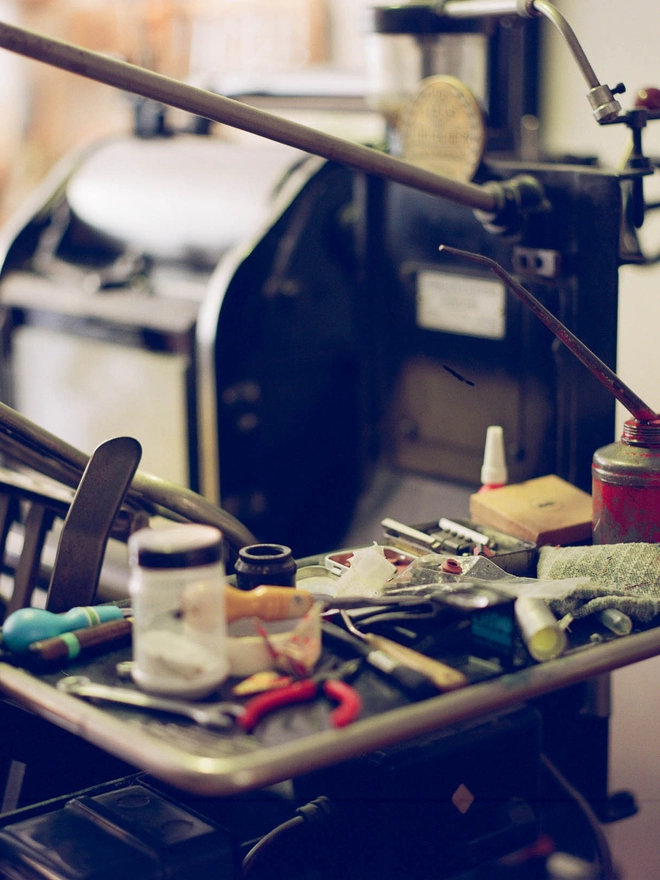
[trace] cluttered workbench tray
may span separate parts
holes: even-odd
[[[660,653],[660,627],[643,626],[624,636],[601,632],[594,639],[593,624],[575,623],[562,656],[540,663],[529,657],[521,664],[498,668],[480,658],[458,654],[444,657],[466,676],[464,686],[411,698],[384,674],[364,663],[349,685],[361,696],[361,714],[343,726],[331,726],[332,701],[323,695],[270,713],[248,732],[232,721],[220,729],[209,728],[191,719],[108,702],[87,702],[62,687],[79,675],[101,685],[117,686],[117,670],[132,659],[130,644],[89,659],[81,658],[39,674],[10,662],[0,662],[0,689],[6,698],[178,789],[207,796],[223,796],[260,788],[467,721],[647,658]],[[190,706],[204,708],[218,698],[231,703],[241,702],[231,692],[237,680],[231,678],[207,700],[188,701]],[[346,656],[335,657],[334,643],[324,641],[322,660],[346,661]],[[131,681],[120,683],[137,694],[142,693]]]

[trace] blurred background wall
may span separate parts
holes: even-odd
[[[177,78],[208,86],[211,82],[233,87],[238,80],[327,68],[360,74],[362,67],[362,11],[365,0],[153,0],[0,0],[0,18],[96,50]],[[29,190],[68,149],[86,139],[131,128],[131,102],[127,96],[101,85],[2,52],[0,59],[0,109],[3,121],[0,137],[0,204],[4,218]]]

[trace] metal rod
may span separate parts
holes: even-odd
[[[75,489],[78,485],[89,460],[89,456],[34,423],[21,414],[0,402],[0,452],[54,480]],[[171,514],[185,521],[200,522],[215,525],[221,530],[229,542],[237,548],[257,541],[253,534],[239,521],[226,511],[210,502],[194,491],[143,471],[137,471],[127,493],[127,501],[140,508],[172,518]]]
[[[382,177],[481,211],[492,212],[498,209],[499,199],[494,192],[478,185],[456,181],[423,169],[380,151],[327,134],[216,94],[122,61],[0,21],[0,47],[79,75],[183,110],[207,119],[231,126],[342,164],[350,168]]]
[[[546,0],[448,0],[437,10],[440,16],[455,19],[471,18],[483,16],[495,16],[518,15],[525,17],[545,16],[561,34],[568,46],[586,81],[591,89],[598,87],[600,83],[575,34],[565,18],[554,5]]]
[[[445,245],[441,245],[439,251],[486,266],[503,280],[508,287],[524,302],[555,335],[613,395],[638,421],[656,420],[659,416],[640,398],[595,354],[525,288],[521,285],[494,260],[484,256]]]
[[[457,19],[472,18],[486,16],[496,16],[517,15],[521,14],[521,3],[517,0],[447,0],[438,10],[439,16]]]
[[[545,0],[533,0],[532,8],[547,18],[559,31],[568,45],[587,83],[591,89],[596,88],[601,85],[574,32],[562,14],[550,3]]]

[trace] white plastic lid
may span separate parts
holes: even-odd
[[[481,483],[485,485],[492,484],[507,484],[508,474],[505,456],[503,430],[501,426],[489,426],[487,430],[484,457],[481,472]]]
[[[214,564],[222,559],[222,534],[216,527],[191,523],[162,528],[144,528],[134,533],[128,541],[129,559],[131,565],[145,568],[172,569]]]

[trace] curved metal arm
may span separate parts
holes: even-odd
[[[564,17],[554,5],[544,0],[533,0],[531,5],[536,12],[544,16],[552,23],[562,36],[567,44],[590,89],[598,87],[600,83],[574,32]]]
[[[518,15],[522,17],[544,16],[552,23],[562,36],[589,87],[588,99],[598,122],[612,122],[621,111],[621,106],[614,98],[614,92],[606,85],[600,83],[582,47],[568,22],[555,6],[547,0],[446,0],[438,4],[437,11],[439,15],[454,19],[472,18],[486,16]],[[615,91],[622,91],[623,87],[619,85]]]
[[[72,488],[77,487],[89,460],[89,456],[37,425],[5,404],[0,403],[0,452],[48,477]],[[191,490],[142,471],[137,470],[127,494],[127,501],[135,507],[151,513],[193,522],[211,524],[219,528],[230,545],[236,549],[256,542],[255,536],[241,523],[230,514]]]
[[[593,110],[594,116],[598,122],[609,122],[616,118],[622,110],[619,102],[615,100],[613,91],[606,85],[600,83],[575,34],[564,17],[553,5],[545,0],[532,0],[531,5],[534,10],[547,18],[559,31],[566,42],[588,85],[590,90],[587,96]],[[620,86],[616,88],[620,91],[624,88]]]

